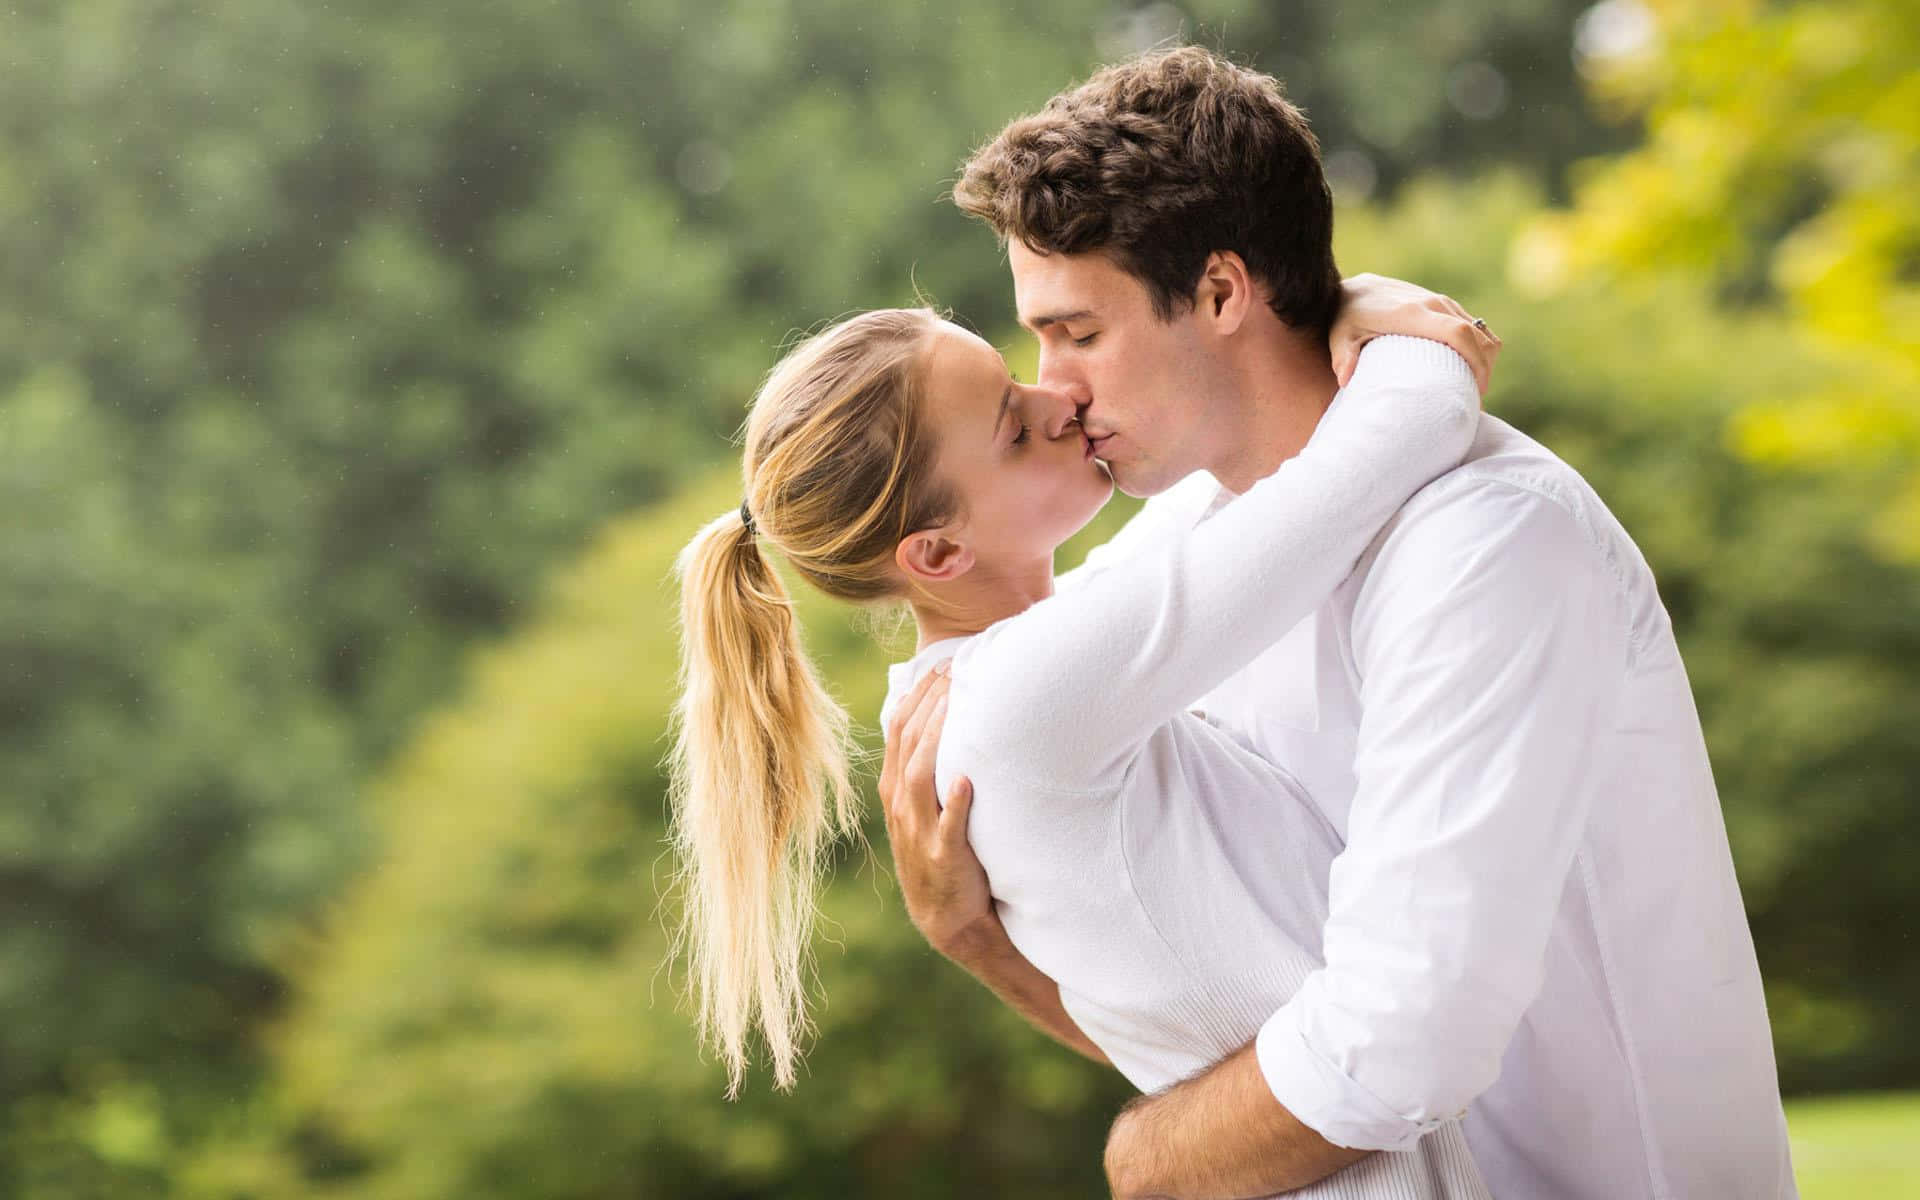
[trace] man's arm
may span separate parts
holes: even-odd
[[[1109,1060],[1072,1020],[1060,1000],[1058,986],[1015,949],[994,909],[985,873],[965,835],[972,794],[969,780],[956,780],[944,809],[935,800],[934,770],[949,682],[945,663],[925,675],[902,702],[887,729],[885,759],[879,786],[896,872],[911,919],[931,946],[974,976],[1035,1027],[1071,1049],[1103,1064]]]
[[[1202,1073],[1160,1093],[1130,1102],[1113,1125],[1104,1162],[1114,1200],[1148,1200],[1155,1197],[1177,1197],[1181,1200],[1237,1200],[1305,1187],[1372,1153],[1335,1146],[1289,1113],[1275,1098],[1260,1070],[1252,1042]]]
[[[1036,1028],[1063,1045],[1098,1063],[1109,1064],[1107,1056],[1082,1032],[1063,1007],[1056,983],[1036,968],[1012,944],[996,915],[990,910],[982,923],[950,942],[941,952],[969,973]],[[952,790],[955,798],[968,794],[964,780]]]
[[[1388,537],[1368,574],[1356,612],[1353,648],[1362,679],[1356,791],[1345,850],[1332,866],[1324,966],[1269,1020],[1254,1043],[1203,1075],[1135,1105],[1115,1125],[1107,1159],[1117,1195],[1189,1197],[1262,1195],[1299,1186],[1348,1163],[1333,1146],[1401,1150],[1461,1112],[1495,1079],[1506,1045],[1541,984],[1546,945],[1590,806],[1590,764],[1628,655],[1626,626],[1604,561],[1565,509],[1525,489],[1455,476]]]

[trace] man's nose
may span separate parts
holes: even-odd
[[[1035,388],[1040,395],[1038,408],[1043,415],[1042,428],[1049,439],[1060,438],[1077,419],[1083,406],[1074,399],[1073,389],[1043,386]]]
[[[1077,388],[1084,390],[1085,386],[1077,369],[1072,365],[1070,357],[1053,351],[1043,339],[1038,353],[1038,382],[1044,386],[1072,389]]]

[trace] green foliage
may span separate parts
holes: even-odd
[[[1649,0],[1659,24],[1648,44],[1601,64],[1596,85],[1605,102],[1647,113],[1648,143],[1619,159],[1596,161],[1581,173],[1576,208],[1541,225],[1535,243],[1536,283],[1550,288],[1567,270],[1630,276],[1677,269],[1708,275],[1730,296],[1783,298],[1801,329],[1832,347],[1848,365],[1797,389],[1765,388],[1752,395],[1736,427],[1742,451],[1762,461],[1808,463],[1839,471],[1902,472],[1904,479],[1874,520],[1876,541],[1893,552],[1920,557],[1920,250],[1920,23],[1909,0],[1834,0],[1768,5],[1749,0]]]

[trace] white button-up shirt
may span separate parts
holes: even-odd
[[[1796,1195],[1761,983],[1699,722],[1668,618],[1640,552],[1582,478],[1536,443],[1489,415],[1467,463],[1412,498],[1326,605],[1200,703],[1211,721],[1297,778],[1346,844],[1332,865],[1322,967],[1261,1028],[1256,1054],[1276,1098],[1330,1141],[1353,1148],[1398,1149],[1465,1110],[1468,1142],[1496,1198],[1779,1197]],[[1203,518],[1227,498],[1203,475],[1148,505],[1142,529]],[[1298,884],[1252,861],[1237,869],[1277,895]]]

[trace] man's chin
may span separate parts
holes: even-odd
[[[1147,499],[1166,491],[1180,482],[1191,472],[1174,469],[1164,459],[1151,459],[1103,463],[1117,490],[1134,499]]]
[[[1146,499],[1167,489],[1173,481],[1164,481],[1154,476],[1105,463],[1115,489],[1128,496],[1137,499]]]

